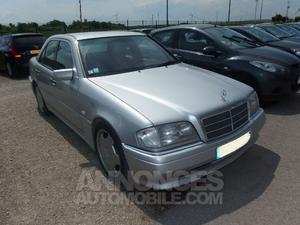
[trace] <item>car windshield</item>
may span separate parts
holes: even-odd
[[[14,47],[16,50],[21,52],[31,50],[37,50],[41,49],[45,41],[46,40],[44,36],[40,35],[29,35],[25,36],[15,36],[13,39],[13,43]]]
[[[177,63],[177,60],[158,44],[147,36],[124,36],[120,37],[115,37],[92,39],[78,41],[82,59],[84,63],[87,74],[90,77],[95,77],[135,71],[151,68],[170,65]]]
[[[279,41],[280,39],[276,37],[275,36],[268,33],[260,28],[254,27],[250,27],[248,28],[244,28],[246,32],[250,33],[251,34],[259,40],[263,42],[270,42]]]
[[[287,38],[292,36],[294,35],[292,35],[287,32],[283,30],[278,27],[274,26],[267,26],[263,28],[272,34],[279,38]]]
[[[257,45],[255,44],[250,40],[237,32],[227,28],[214,27],[216,28],[210,28],[206,29],[207,33],[208,33],[215,39],[219,42],[228,47],[234,49],[250,48],[257,47]]]
[[[292,27],[284,25],[280,25],[279,27],[283,30],[285,31],[291,35],[296,36],[294,35],[299,35],[300,33],[298,30]]]

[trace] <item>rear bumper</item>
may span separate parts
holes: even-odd
[[[159,174],[159,178],[164,177],[165,178],[164,182],[156,176],[147,177],[147,182],[143,183],[134,177],[131,177],[135,183],[141,184],[147,187],[159,190],[165,189],[169,189],[194,182],[200,179],[201,177],[221,168],[235,160],[240,156],[255,143],[258,137],[259,133],[265,122],[265,116],[263,111],[261,108],[247,125],[236,132],[220,140],[209,143],[204,143],[202,142],[174,150],[168,153],[164,153],[157,155],[123,144],[124,151],[130,172],[135,174],[140,171],[145,171],[151,174]],[[218,147],[223,145],[236,139],[247,133],[247,132],[251,132],[251,140],[242,148],[221,160],[216,160],[216,152]],[[177,171],[181,171],[188,172],[188,174],[178,179],[178,177],[170,177],[170,175]]]

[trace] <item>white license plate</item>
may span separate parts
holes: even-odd
[[[235,140],[228,143],[224,145],[217,148],[216,157],[217,161],[218,160],[238,150],[247,144],[251,138],[251,136],[250,132],[249,132]]]

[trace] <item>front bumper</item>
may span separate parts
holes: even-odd
[[[289,74],[279,75],[278,73],[278,78],[271,79],[271,80],[267,79],[262,82],[261,86],[262,92],[261,94],[263,98],[268,100],[269,99],[271,100],[279,98],[283,96],[295,93],[299,88],[300,70],[298,69],[292,69]]]
[[[141,171],[145,171],[152,174],[157,173],[161,176],[153,176],[147,177],[148,179],[146,183],[142,183],[133,176],[132,178],[135,183],[144,185],[144,186],[158,190],[169,189],[194,182],[200,179],[201,177],[219,169],[232,162],[240,156],[255,143],[258,137],[259,133],[265,122],[265,117],[264,112],[261,108],[253,117],[248,124],[236,132],[228,136],[216,141],[208,143],[198,143],[177,149],[170,152],[157,154],[146,152],[142,150],[123,144],[123,148],[130,172],[134,174]],[[251,132],[251,140],[242,148],[221,160],[216,160],[216,151],[218,147],[223,145],[236,139],[247,133],[247,132]],[[169,174],[177,171],[183,171],[188,172],[188,175],[179,178],[175,177],[170,177]],[[163,182],[162,179],[156,179],[156,177],[168,177]]]

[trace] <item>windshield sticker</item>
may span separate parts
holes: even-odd
[[[93,73],[99,73],[99,68],[94,68],[93,71]]]

